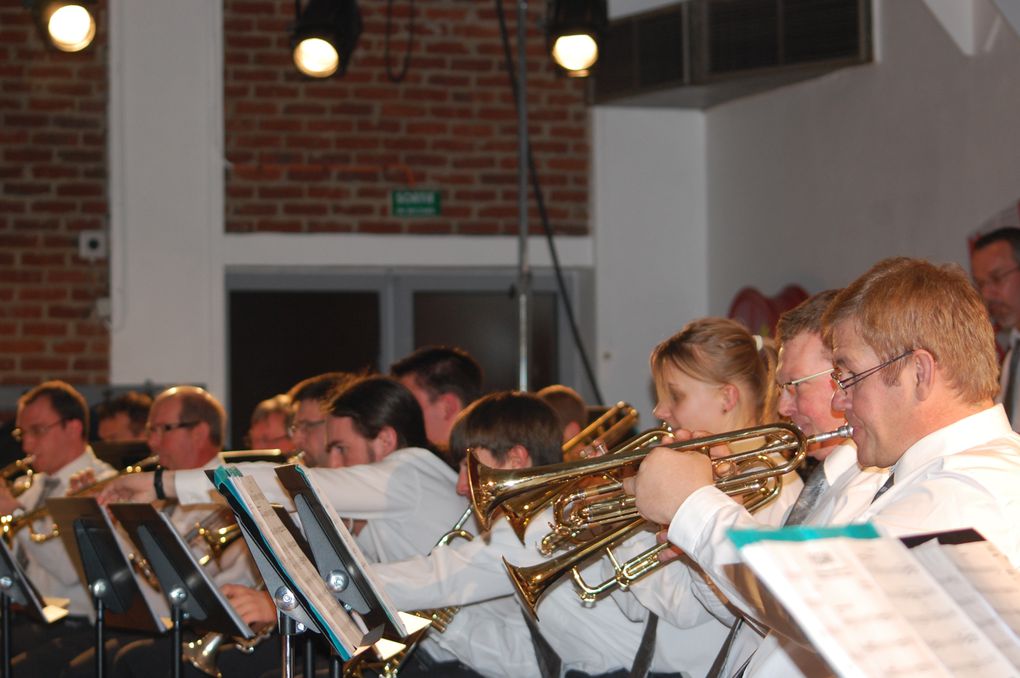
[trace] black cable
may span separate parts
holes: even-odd
[[[534,160],[529,136],[527,143],[527,168],[544,234],[547,242],[561,298],[563,302],[572,335],[593,392],[599,404],[606,404],[596,379],[578,329],[572,305],[566,292],[566,288],[558,255],[544,202],[544,198]],[[495,0],[497,14],[507,70],[516,106],[518,101],[518,84],[515,73],[513,59],[510,48],[502,0]]]
[[[390,59],[390,47],[392,31],[392,20],[393,0],[387,0],[386,23],[384,46],[384,54],[387,76],[390,81],[396,83],[402,82],[409,70],[414,36],[414,0],[410,0],[410,6],[409,23],[407,43],[402,66],[399,72],[395,74],[392,69]]]

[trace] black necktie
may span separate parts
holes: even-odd
[[[878,490],[871,501],[872,504],[880,497],[888,491],[894,484],[894,473],[892,473],[882,486]]]
[[[1007,375],[1003,397],[1003,406],[1008,417],[1014,429],[1019,422],[1014,422],[1014,391],[1016,382],[1018,363],[1020,360],[1020,347],[1018,347],[1018,342],[1014,340],[1011,344],[1009,359],[1007,365]]]
[[[562,661],[558,654],[555,650],[542,635],[534,619],[522,607],[521,612],[527,624],[532,639],[540,674],[544,678],[559,678],[562,668]]]

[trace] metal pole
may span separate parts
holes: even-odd
[[[529,391],[529,362],[531,274],[528,256],[528,169],[527,158],[528,142],[526,46],[527,10],[527,0],[518,0],[517,21],[518,91],[517,109],[518,115],[518,177],[519,243],[517,295],[518,299],[519,374],[518,379],[518,388],[522,391]]]

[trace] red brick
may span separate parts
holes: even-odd
[[[49,322],[25,322],[23,325],[23,335],[27,337],[61,337],[66,336],[68,328],[67,323]]]
[[[66,371],[69,366],[69,361],[65,358],[24,356],[21,360],[21,369],[29,371]]]
[[[42,352],[45,348],[45,344],[42,340],[34,339],[22,339],[6,340],[0,339],[0,354],[7,355],[29,354]]]

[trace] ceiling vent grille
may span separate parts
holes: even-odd
[[[840,68],[869,62],[872,58],[870,0],[691,0],[611,22],[594,79],[595,103],[619,102],[628,104],[706,106],[828,72]]]

